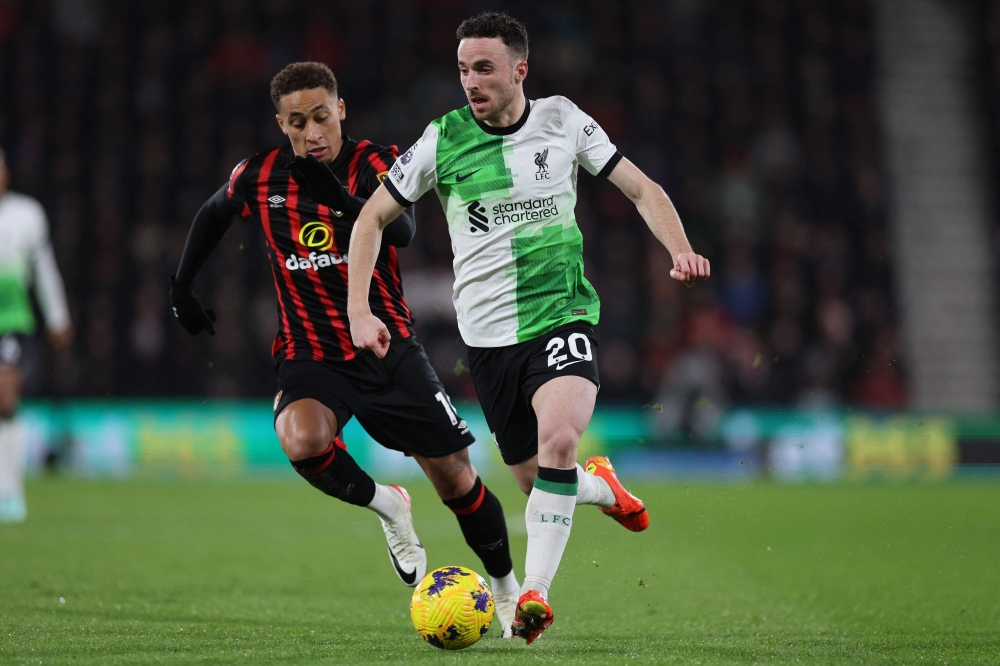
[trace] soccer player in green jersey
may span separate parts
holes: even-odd
[[[0,327],[0,522],[21,522],[27,517],[22,478],[24,463],[24,436],[17,417],[23,374],[21,370],[24,340],[35,331],[36,323],[28,291],[33,287],[46,320],[50,341],[56,349],[69,346],[72,330],[62,280],[59,274],[50,243],[45,212],[37,200],[8,190],[8,172],[3,152],[0,150],[0,240]]]
[[[594,504],[634,532],[647,528],[648,518],[644,505],[620,484],[606,456],[589,458],[585,470],[576,464],[578,440],[591,419],[598,389],[597,344],[591,327],[599,321],[600,298],[583,274],[581,234],[574,218],[578,167],[612,181],[635,205],[657,240],[669,250],[674,261],[671,277],[689,286],[710,276],[709,262],[691,249],[676,210],[662,189],[619,153],[602,128],[564,96],[527,101],[521,87],[528,72],[528,35],[523,25],[508,15],[488,12],[464,21],[459,28],[458,67],[469,104],[432,122],[421,137],[396,163],[364,208],[354,228],[350,248],[348,311],[354,343],[383,357],[390,345],[389,329],[369,310],[367,294],[383,228],[428,190],[435,189],[447,216],[454,254],[454,298],[460,331],[469,348],[470,369],[478,396],[506,464],[529,497],[526,510],[528,542],[524,578],[512,629],[531,643],[554,619],[547,593],[569,536],[575,504]]]

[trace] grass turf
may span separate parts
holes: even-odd
[[[0,528],[0,664],[296,663],[429,662],[509,663],[513,660],[547,663],[1000,663],[1000,484],[973,482],[938,485],[637,485],[651,510],[652,528],[644,534],[630,534],[589,506],[578,508],[572,537],[550,596],[557,616],[553,627],[532,646],[497,639],[495,627],[479,644],[456,654],[437,650],[416,638],[408,619],[409,592],[392,573],[378,521],[368,512],[325,498],[303,483],[273,481],[224,484],[132,483],[49,480],[29,485],[29,522]],[[462,540],[456,523],[426,484],[411,484],[417,525],[432,567],[455,563],[482,569]],[[507,508],[517,573],[523,573],[524,533],[521,517],[525,501],[508,480],[492,483]]]

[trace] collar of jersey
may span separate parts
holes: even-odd
[[[341,150],[335,159],[330,163],[329,167],[335,174],[340,167],[346,165],[353,159],[354,153],[354,142],[346,133],[341,136],[343,140]]]
[[[526,99],[526,103],[524,111],[518,121],[510,126],[502,127],[493,127],[478,119],[473,115],[470,108],[470,113],[481,130],[492,135],[504,136],[512,134],[516,132],[522,128],[526,122],[528,118],[530,110],[530,100]]]

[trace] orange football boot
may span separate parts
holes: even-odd
[[[552,624],[554,617],[552,610],[547,601],[542,597],[541,593],[535,590],[529,590],[519,598],[512,627],[513,636],[524,638],[529,646],[546,629]]]
[[[615,496],[615,503],[611,508],[598,507],[602,512],[611,517],[631,531],[640,532],[648,528],[649,520],[647,512],[642,501],[630,493],[620,482],[609,459],[604,456],[593,456],[587,460],[585,471],[601,478],[608,482]]]

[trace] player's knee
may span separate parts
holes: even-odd
[[[294,429],[287,432],[279,434],[279,441],[286,456],[293,462],[316,456],[322,454],[330,445],[329,438],[320,433]]]
[[[429,464],[428,475],[441,499],[448,500],[461,497],[471,491],[478,475],[468,456],[467,450],[463,450],[453,454],[439,458],[427,459]]]
[[[572,425],[560,425],[539,431],[539,449],[546,451],[547,457],[563,458],[570,459],[575,461],[580,434]]]
[[[435,489],[440,498],[445,501],[462,497],[470,492],[475,482],[474,478],[470,481],[464,478],[451,478],[447,479],[436,479],[434,483]]]

